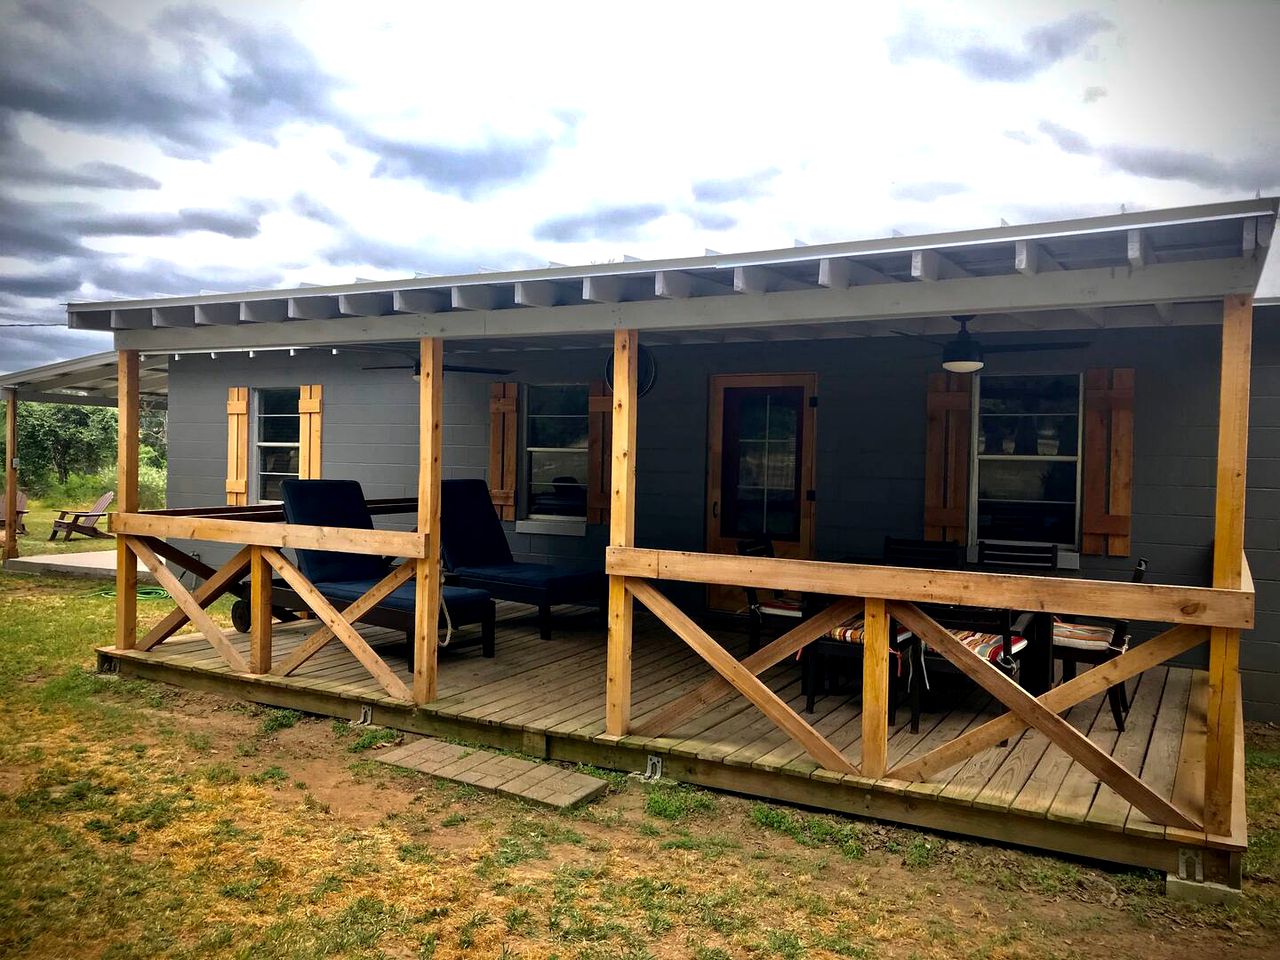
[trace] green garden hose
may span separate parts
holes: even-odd
[[[166,590],[157,586],[140,586],[137,590],[137,597],[141,600],[159,600],[170,599],[170,596]],[[114,586],[105,586],[82,595],[85,598],[114,598],[118,594]]]

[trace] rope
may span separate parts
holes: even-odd
[[[444,572],[443,560],[441,568],[440,608],[446,620],[446,634],[444,640],[438,645],[442,647],[447,647],[451,641],[453,630],[453,626],[450,614],[447,605],[444,600],[443,588]]]
[[[172,599],[166,590],[157,586],[139,586],[137,590],[137,598],[141,600],[157,600]],[[83,599],[94,598],[115,598],[117,594],[116,588],[112,586],[104,586],[96,590],[80,595]]]

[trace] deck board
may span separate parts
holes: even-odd
[[[383,711],[376,722],[429,733],[424,724],[449,721],[448,734],[496,745],[525,744],[606,764],[610,758],[667,755],[681,775],[715,785],[847,810],[885,809],[885,815],[955,830],[1126,862],[1155,864],[1165,844],[1194,842],[1152,823],[1036,730],[1026,730],[919,783],[845,776],[822,769],[793,741],[743,698],[733,694],[658,736],[605,738],[603,726],[605,643],[601,628],[556,628],[552,640],[542,640],[529,608],[500,604],[496,658],[484,659],[472,629],[457,631],[454,643],[439,652],[439,699],[418,709],[390,698],[340,641],[333,640],[289,677],[234,674],[201,635],[179,634],[149,652],[104,650],[102,654],[129,670],[181,684],[211,677],[235,694],[279,704],[294,698],[305,709],[352,717],[353,701]],[[1066,712],[1067,720],[1153,788],[1198,816],[1202,803],[1206,703],[1202,671],[1158,666],[1133,682],[1133,703],[1123,735],[1117,732],[1104,696],[1098,695]],[[660,710],[714,674],[700,658],[644,611],[636,611],[633,666],[633,716],[638,720]],[[889,733],[888,762],[891,769],[1004,712],[1004,707],[976,688],[960,685],[954,692],[940,691],[921,717],[919,733],[909,732],[909,709],[903,704]],[[804,714],[798,664],[790,657],[760,674],[763,682],[855,763],[859,760],[862,720],[857,689],[818,696],[813,714]],[[362,626],[361,633],[401,680],[411,682],[403,633]],[[276,663],[290,654],[319,624],[311,620],[277,626],[272,643]],[[746,654],[743,633],[717,630],[718,639],[739,658]],[[244,654],[249,637],[230,632],[227,639]],[[765,787],[759,777],[779,778]],[[1105,844],[1098,836],[1122,838]]]

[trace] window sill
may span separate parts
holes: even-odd
[[[515,533],[561,536],[582,537],[586,535],[586,520],[564,519],[560,520],[538,519],[516,520]]]

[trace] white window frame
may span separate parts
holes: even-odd
[[[975,388],[971,393],[970,479],[969,487],[968,550],[970,562],[976,561],[978,539],[977,526],[978,519],[979,463],[983,456],[989,456],[994,459],[1008,459],[1010,455],[982,455],[978,451],[981,412],[982,380],[986,377],[1015,377],[1038,378],[1074,376],[1078,383],[1077,406],[1077,437],[1075,456],[1052,456],[1030,455],[1017,456],[1021,460],[1040,460],[1061,462],[1074,461],[1076,466],[1074,533],[1075,541],[1070,544],[1059,544],[1060,568],[1078,568],[1081,533],[1083,465],[1084,391],[1083,374],[1075,369],[1029,373],[1016,373],[1004,372],[985,374],[974,374]],[[1037,541],[996,540],[992,543],[1029,544]]]
[[[589,509],[584,498],[581,516],[542,514],[532,512],[532,472],[529,455],[534,452],[579,450],[579,448],[545,447],[530,447],[529,442],[529,390],[544,387],[573,387],[582,389],[588,400],[588,411],[585,417],[590,430],[590,384],[573,382],[525,384],[520,391],[520,460],[518,468],[520,510],[518,515],[517,532],[539,533],[584,533]],[[589,445],[582,451],[590,457]],[[583,482],[585,491],[589,479],[584,477]]]
[[[250,411],[252,426],[250,448],[249,480],[252,494],[251,499],[252,504],[274,504],[282,501],[261,498],[261,475],[259,451],[264,448],[293,448],[298,450],[299,469],[301,465],[301,414],[298,414],[299,424],[299,440],[293,443],[261,440],[261,395],[264,391],[287,392],[292,388],[286,387],[256,387],[251,389],[251,400]],[[270,476],[301,478],[300,472],[287,474],[271,472]],[[300,388],[293,388],[299,400],[301,393]]]

